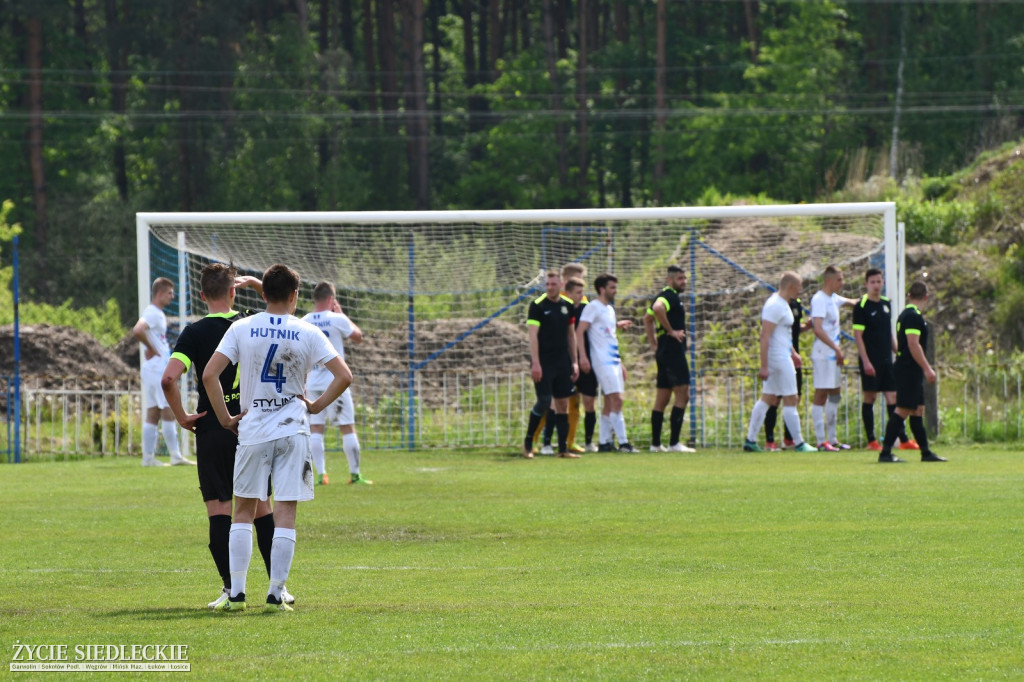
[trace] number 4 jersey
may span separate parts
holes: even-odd
[[[260,443],[299,433],[308,433],[307,407],[298,397],[303,394],[307,375],[314,365],[328,362],[339,355],[319,328],[290,315],[279,315],[262,312],[237,322],[227,330],[217,349],[233,363],[238,363],[242,411],[248,411],[238,424],[239,443],[243,445]]]

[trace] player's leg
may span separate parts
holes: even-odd
[[[569,399],[573,392],[573,384],[571,378],[571,366],[566,363],[552,369],[552,377],[553,407],[555,414],[555,426],[557,433],[557,453],[559,457],[577,458],[580,456],[568,450],[568,419]]]
[[[777,394],[765,390],[759,399],[755,403],[752,409],[748,425],[748,431],[743,447],[744,451],[753,452],[760,452],[761,448],[756,441],[758,432],[762,429],[765,416],[769,408],[773,405],[777,405],[779,399]],[[769,381],[764,381],[766,387]]]
[[[229,600],[220,607],[225,610],[244,610],[247,575],[252,555],[253,525],[257,510],[257,501],[267,499],[269,494],[270,458],[264,455],[272,442],[250,445],[239,445],[236,451],[233,480],[235,505],[229,540],[229,562],[231,577],[231,592]]]
[[[670,418],[670,440],[669,451],[676,452],[695,452],[695,450],[683,443],[681,435],[685,419],[685,411],[689,401],[690,385],[687,371],[686,381],[673,387],[674,403]]]
[[[321,485],[329,485],[329,477],[326,471],[325,452],[325,441],[326,425],[329,421],[330,405],[329,407],[316,414],[309,415],[310,439],[311,454],[314,467],[318,477],[317,482]],[[307,399],[314,401],[321,396],[323,391],[307,390],[306,395]]]
[[[533,451],[534,435],[537,431],[542,419],[546,417],[552,401],[551,378],[542,366],[542,377],[540,381],[535,383],[536,402],[530,410],[525,438],[523,444],[522,457],[527,458],[533,458]]]
[[[651,427],[651,451],[667,451],[666,447],[662,445],[662,429],[664,421],[664,412],[672,395],[674,382],[663,356],[660,352],[656,354],[656,364],[657,372],[655,397],[650,419]]]
[[[568,414],[568,435],[567,446],[570,451],[579,453],[584,452],[584,448],[580,447],[576,442],[576,434],[578,429],[580,418],[580,413],[581,395],[577,386],[569,399]]]
[[[814,391],[811,411],[815,434],[815,440],[820,451],[834,451],[837,449],[829,442],[826,424],[826,406],[829,401],[829,395],[839,386],[834,382],[838,372],[838,363],[834,360],[820,357],[813,359],[813,371]]]
[[[302,433],[274,440],[272,467],[275,490],[274,513],[275,530],[271,552],[271,569],[270,580],[265,609],[273,611],[292,610],[282,599],[282,593],[293,562],[296,544],[296,514],[298,502],[312,500],[314,495],[313,467],[309,451],[308,436]]]
[[[151,391],[144,380],[142,393],[143,397],[142,454],[142,466],[151,467],[168,466],[163,462],[157,460],[155,456],[159,435],[159,426],[161,411]]]
[[[904,461],[892,454],[891,449],[898,439],[900,431],[905,428],[904,421],[924,403],[923,374],[909,369],[896,374],[896,407],[887,424],[883,444],[883,448],[879,455],[878,462],[883,463],[901,462]]]
[[[827,441],[838,449],[843,450],[851,449],[849,445],[839,441],[837,428],[838,426],[838,409],[841,402],[841,389],[837,388],[829,392],[825,408],[825,416],[827,436]]]
[[[361,473],[361,445],[356,433],[354,404],[350,393],[346,391],[339,399],[341,403],[341,409],[338,416],[342,438],[342,445],[348,462],[350,473],[350,484],[371,485],[372,481],[365,479]]]
[[[770,406],[765,416],[764,423],[764,429],[766,444],[766,449],[770,451],[774,451],[779,449],[775,441],[775,431],[777,424],[778,410],[778,406]]]
[[[179,465],[188,465],[195,466],[196,462],[190,459],[183,457],[181,453],[177,434],[178,430],[178,426],[172,410],[168,406],[164,406],[161,410],[161,426],[162,432],[167,449],[170,456],[170,463],[172,466]]]
[[[881,445],[878,441],[875,430],[874,407],[877,397],[877,391],[870,390],[866,387],[873,384],[865,380],[872,378],[862,374],[861,376],[862,384],[862,393],[861,416],[867,442],[867,449],[872,450],[881,450]]]
[[[783,414],[783,419],[791,439],[794,443],[794,449],[798,452],[811,452],[816,451],[816,448],[806,443],[803,438],[798,409],[799,397],[798,393],[782,397],[783,406],[782,410]]]
[[[230,572],[229,541],[232,519],[232,493],[234,461],[237,438],[232,432],[222,429],[215,429],[196,434],[197,473],[200,489],[208,517],[209,533],[208,548],[222,582],[222,593],[214,601],[208,604],[209,608],[218,608],[229,596],[231,583]]]
[[[921,404],[909,418],[910,428],[920,449],[922,462],[944,462],[948,460],[937,455],[930,449],[927,431],[923,419],[925,411],[925,405]]]
[[[584,411],[584,419],[585,451],[590,452],[595,452],[598,448],[593,442],[594,431],[597,423],[597,419],[595,409],[596,396],[591,394],[583,394],[582,400]]]

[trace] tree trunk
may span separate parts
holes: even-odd
[[[635,126],[631,118],[623,118],[612,125],[615,131],[623,134],[614,146],[614,154],[619,185],[620,203],[621,207],[632,207],[632,150],[634,146],[633,130]],[[616,0],[614,8],[614,38],[621,46],[625,46],[630,37],[629,28],[629,10],[625,0]],[[627,102],[627,90],[630,80],[621,71],[616,81],[617,99],[620,111],[626,110]]]
[[[557,42],[557,50],[558,60],[566,59],[568,52],[569,35],[568,28],[568,16],[570,12],[568,6],[571,0],[552,0],[553,10],[554,29]]]
[[[657,0],[656,31],[656,84],[655,120],[656,154],[653,179],[655,203],[660,204],[662,196],[661,182],[664,174],[664,139],[667,117],[666,87],[667,47],[667,0]]]
[[[443,108],[441,98],[441,84],[442,70],[440,56],[443,40],[440,30],[440,18],[446,11],[446,3],[442,0],[431,0],[429,4],[430,12],[431,40],[433,45],[432,54],[431,77],[433,96],[431,106],[434,113],[434,132],[439,138],[443,133],[443,123],[442,116]]]
[[[33,240],[37,256],[44,257],[48,247],[48,216],[47,193],[43,147],[43,104],[42,21],[39,16],[29,16],[26,21],[27,40],[25,57],[28,79],[28,109],[29,115],[28,138],[28,149],[33,201],[36,215],[35,235]]]
[[[74,0],[73,7],[73,16],[74,32],[82,57],[82,69],[90,72],[93,68],[89,43],[89,36],[86,21],[86,11],[84,5],[84,0]],[[91,84],[83,83],[77,87],[80,102],[87,104],[95,95],[95,89]]]
[[[503,27],[500,10],[500,0],[489,0],[488,11],[488,20],[489,46],[487,58],[488,82],[494,82],[497,77],[497,62],[502,53],[504,40]]]
[[[377,6],[378,12],[378,56],[380,61],[381,79],[381,96],[386,130],[393,134],[397,133],[398,127],[396,117],[398,109],[398,64],[396,58],[398,51],[393,0],[378,0]]]
[[[380,111],[377,93],[376,63],[374,37],[375,33],[374,26],[374,10],[372,0],[363,0],[363,41],[366,78],[367,78],[366,87],[369,94],[369,109],[374,112]]]
[[[486,68],[482,59],[477,59],[473,28],[473,14],[474,0],[463,0],[462,7],[464,49],[463,55],[466,75],[465,80],[467,90],[471,91],[483,78],[480,72]],[[469,128],[470,132],[477,132],[485,126],[484,117],[480,115],[487,110],[487,102],[482,96],[470,94],[467,102]],[[477,66],[479,62],[479,72]]]
[[[339,25],[340,45],[347,55],[354,58],[355,54],[355,26],[353,16],[353,11],[352,0],[340,0]]]
[[[579,36],[577,81],[578,87],[577,103],[579,143],[579,167],[578,188],[580,201],[582,206],[586,194],[588,177],[588,116],[587,65],[589,41],[589,19],[588,15],[590,6],[589,0],[579,0],[578,4],[579,18]]]
[[[321,0],[318,33],[318,45],[320,56],[320,72],[321,88],[325,100],[329,100],[332,96],[331,87],[331,68],[328,56],[331,47],[330,43],[331,11],[332,0]],[[317,142],[318,149],[319,183],[320,187],[324,189],[326,195],[324,199],[329,207],[336,208],[336,202],[334,188],[324,180],[333,161],[331,128],[333,123],[325,123],[321,134]]]
[[[405,100],[407,148],[409,169],[409,186],[417,210],[428,210],[429,204],[428,125],[426,95],[426,78],[423,49],[424,41],[424,9],[423,0],[403,0],[403,35],[408,65],[407,71]]]
[[[758,36],[756,19],[758,10],[756,0],[744,0],[744,8],[748,39],[750,46],[750,53],[751,63],[756,65],[758,61],[759,48],[758,43]]]
[[[553,0],[543,0],[542,5],[546,60],[552,89],[550,100],[550,107],[555,120],[555,133],[557,153],[557,165],[559,185],[563,192],[568,186],[568,169],[564,127],[562,119],[562,107],[559,77],[557,69],[555,27],[552,4]]]
[[[123,128],[126,124],[127,54],[122,17],[118,9],[117,0],[106,0],[105,11],[108,39],[108,59],[110,67],[111,101],[111,109],[115,116],[117,128]],[[128,200],[128,186],[124,135],[117,135],[113,143],[113,165],[115,184],[122,202]]]

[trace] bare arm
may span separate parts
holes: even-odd
[[[310,414],[317,414],[321,412],[337,399],[352,383],[352,374],[350,369],[340,356],[336,356],[324,365],[333,375],[330,385],[315,401],[308,401],[305,397],[301,398],[306,404]]]
[[[346,340],[347,342],[351,342],[353,345],[357,345],[361,343],[364,337],[363,333],[359,327],[353,323],[352,326],[352,332]]]
[[[816,338],[822,341],[827,346],[835,351],[837,362],[842,365],[844,361],[844,356],[841,349],[838,344],[834,341],[824,332],[823,327],[824,318],[816,317],[813,320],[813,327]]]
[[[261,297],[263,292],[262,282],[260,279],[253,276],[237,276],[234,281],[234,286],[237,288],[244,288],[248,287],[254,289]]]
[[[936,380],[936,374],[928,361],[923,348],[920,343],[920,339],[918,335],[914,334],[907,334],[908,347],[911,355],[924,372],[926,381],[933,384]]]
[[[227,356],[218,351],[213,354],[203,373],[202,380],[212,407],[220,424],[225,428],[237,434],[237,426],[242,417],[246,414],[247,410],[242,410],[240,414],[233,416],[229,414],[219,378],[221,373],[231,364]]]
[[[657,351],[657,343],[655,329],[655,316],[650,312],[644,315],[643,321],[646,335],[652,351]]]
[[[590,323],[586,321],[581,321],[575,332],[575,345],[578,350],[579,364],[580,370],[585,373],[591,371],[591,364],[589,359],[587,345],[584,341],[584,334],[590,326]]]
[[[179,378],[188,371],[185,366],[178,358],[172,357],[169,361],[161,378],[161,387],[178,424],[187,430],[194,431],[197,420],[206,415],[206,411],[196,414],[188,414],[183,406],[178,385]]]
[[[875,376],[875,370],[868,357],[863,337],[863,330],[859,329],[855,329],[854,334],[859,356],[866,376]]]
[[[777,324],[763,320],[760,335],[760,345],[759,360],[760,364],[759,377],[763,379],[768,379],[768,356],[770,341]]]
[[[658,322],[667,333],[681,343],[685,337],[685,330],[674,330],[667,319],[667,310],[663,301],[659,300],[651,307]]]
[[[567,340],[570,360],[572,365],[571,379],[574,383],[579,375],[579,364],[577,350],[576,337],[574,325],[570,323],[567,327]]]
[[[535,325],[528,325],[529,348],[531,357],[531,376],[534,382],[539,382],[542,377],[542,371],[539,359],[539,327]]]
[[[144,318],[140,318],[133,327],[132,332],[133,336],[145,347],[145,358],[148,360],[157,355],[157,351],[150,341],[146,332],[150,327]]]

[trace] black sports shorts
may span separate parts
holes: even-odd
[[[567,357],[564,361],[541,361],[542,377],[540,381],[535,383],[535,388],[538,398],[545,395],[549,395],[556,399],[567,398],[574,392],[574,386],[571,378],[572,366]]]
[[[598,394],[598,382],[596,376],[593,371],[585,373],[581,373],[576,382],[576,388],[578,393],[590,397],[596,397]]]
[[[223,501],[231,501],[233,496],[233,473],[237,436],[231,431],[219,427],[196,433],[196,452],[199,486],[205,502],[216,500]]]
[[[862,362],[858,362],[862,391],[871,392],[888,392],[896,390],[896,379],[893,365],[891,361],[888,362],[884,361],[876,362],[872,359],[872,364],[875,370],[875,376],[869,376],[865,374]]]
[[[684,348],[680,346],[673,348],[659,348],[656,354],[657,373],[656,388],[661,389],[672,389],[677,386],[690,384],[690,374]]]
[[[919,406],[925,405],[924,378],[923,371],[915,363],[915,367],[897,367],[895,372],[896,380],[896,406],[916,411]]]

